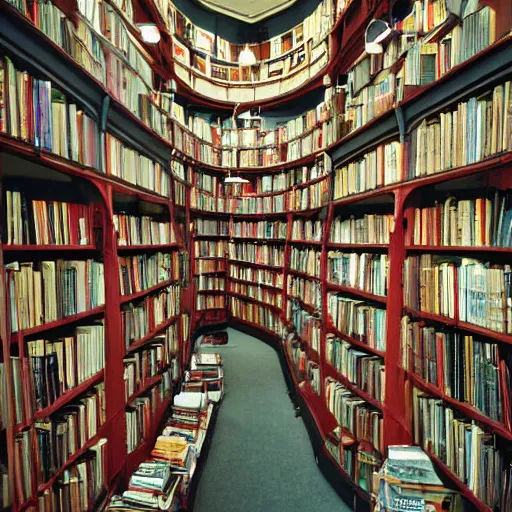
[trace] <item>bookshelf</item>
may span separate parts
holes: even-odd
[[[509,98],[508,86],[499,87],[512,77],[509,64],[498,63],[510,43],[508,34],[440,75],[430,84],[404,91],[402,100],[352,129],[328,154],[332,157],[328,201],[315,208],[295,211],[289,196],[307,185],[288,184],[278,189],[262,188],[263,179],[273,184],[274,170],[255,178],[247,169],[239,173],[253,182],[244,190],[231,192],[233,198],[253,205],[251,210],[232,209],[234,236],[251,236],[249,223],[273,226],[281,218],[288,218],[288,233],[284,249],[283,279],[287,309],[281,312],[282,323],[297,334],[281,344],[271,319],[272,306],[267,314],[241,305],[253,301],[250,289],[237,292],[231,304],[231,324],[273,342],[282,356],[295,392],[319,439],[316,454],[334,464],[342,480],[352,482],[359,507],[370,507],[370,473],[379,465],[389,444],[420,443],[431,454],[441,474],[461,491],[465,499],[480,510],[492,510],[499,499],[461,474],[438,443],[414,433],[422,431],[421,410],[442,403],[446,414],[459,419],[497,446],[492,456],[507,461],[506,446],[510,439],[510,420],[495,411],[482,412],[484,391],[478,391],[479,406],[432,380],[437,374],[417,374],[417,361],[431,356],[403,356],[412,350],[403,348],[405,316],[421,330],[459,337],[481,353],[494,354],[494,369],[501,366],[500,375],[509,373],[500,357],[508,357],[507,307],[503,301],[498,309],[503,310],[501,323],[484,326],[477,317],[472,324],[465,315],[470,311],[457,290],[461,261],[468,257],[480,274],[494,268],[501,290],[508,290],[508,238],[498,234],[499,211],[504,222],[509,184],[510,146],[505,144],[502,129],[488,124],[495,137],[495,144],[472,140],[459,153],[466,160],[440,165],[422,164],[429,174],[417,170],[419,136],[426,138],[429,129],[452,111],[468,108],[483,109],[487,102],[500,102],[501,93]],[[450,316],[405,303],[403,286],[407,286],[406,261],[421,257],[438,258],[441,265],[451,261],[455,285]],[[360,403],[374,427],[358,433],[343,415],[333,416],[334,395]],[[230,286],[256,277],[256,272],[270,272],[278,260],[264,258],[255,264],[236,264],[242,267],[257,267],[251,272],[230,269]],[[323,304],[315,305],[296,296],[308,297],[305,281],[318,281]],[[358,331],[356,325],[341,324],[332,317],[336,311],[339,319],[360,318],[361,325],[372,325],[371,331]],[[317,318],[321,321],[319,351],[310,345],[318,343],[311,329],[304,328]],[[321,401],[315,391],[314,364],[319,362]],[[303,264],[318,250],[320,274],[316,277],[313,264]],[[507,397],[511,384],[501,378],[491,389],[501,388]],[[281,283],[268,275],[264,285],[279,289]],[[462,214],[473,227],[460,233]],[[442,243],[441,233],[450,228],[456,234]],[[263,201],[282,195],[281,212],[274,203]],[[315,220],[322,219],[323,233],[314,232]],[[429,148],[442,148],[441,139],[431,139]],[[457,216],[444,228],[449,211]],[[383,387],[393,390],[392,396],[380,394]],[[269,236],[267,247],[277,246],[275,238]],[[424,238],[414,231],[427,226]],[[360,369],[354,375],[348,358]],[[470,72],[478,62],[481,67],[479,73]],[[492,238],[483,236],[493,225]],[[415,286],[420,282],[411,276],[410,283]],[[299,265],[292,266],[292,252]]]
[[[295,397],[302,409],[320,465],[339,489],[349,484],[356,510],[369,509],[371,469],[377,467],[390,444],[422,443],[443,473],[476,509],[493,510],[498,499],[462,473],[441,444],[422,435],[422,411],[442,406],[444,418],[454,418],[490,443],[477,446],[480,452],[508,464],[506,447],[512,437],[510,419],[481,399],[498,386],[508,396],[507,369],[511,339],[507,306],[499,323],[488,325],[461,308],[458,277],[464,259],[480,262],[471,267],[479,271],[496,270],[503,290],[508,290],[508,237],[484,238],[482,226],[441,240],[442,208],[493,227],[508,210],[509,168],[512,163],[509,124],[501,127],[486,112],[504,107],[510,89],[498,87],[511,79],[510,34],[512,11],[497,0],[479,3],[496,9],[494,36],[431,74],[421,47],[435,44],[437,54],[477,13],[420,27],[416,14],[405,23],[380,58],[362,54],[366,21],[393,8],[394,2],[337,2],[329,39],[339,50],[325,67],[333,76],[348,74],[346,91],[332,91],[330,119],[317,118],[266,159],[267,134],[249,134],[254,127],[236,127],[239,144],[223,161],[223,145],[236,145],[232,127],[223,126],[216,141],[211,125],[175,115],[165,96],[151,88],[169,78],[160,68],[168,42],[166,3],[145,2],[164,35],[157,51],[144,45],[136,28],[140,4],[102,2],[113,31],[72,2],[37,3],[40,13],[23,13],[5,0],[0,2],[0,44],[3,109],[0,113],[0,166],[4,217],[19,213],[30,224],[33,215],[24,214],[35,199],[37,215],[53,215],[51,229],[38,231],[10,222],[0,248],[2,284],[15,274],[17,261],[27,276],[45,262],[73,262],[72,271],[103,264],[104,295],[51,312],[41,321],[35,312],[13,333],[10,287],[0,285],[0,306],[7,321],[0,328],[5,385],[1,411],[6,433],[0,439],[3,454],[2,481],[13,481],[13,510],[52,510],[60,480],[93,471],[106,477],[90,483],[87,507],[96,508],[106,496],[122,488],[134,467],[148,455],[190,352],[190,335],[202,326],[231,325],[259,336],[277,347]],[[451,390],[441,370],[428,372],[418,364],[425,353],[410,350],[411,343],[433,334],[455,339],[465,349],[463,362],[471,361],[470,340],[480,356],[487,353],[501,380],[483,379],[483,390]],[[29,393],[34,361],[58,358],[62,347],[86,336],[93,337],[105,363],[81,375],[66,375],[66,388],[47,396]],[[450,317],[404,297],[404,262],[447,262],[454,283]],[[49,419],[58,422],[71,404],[101,411],[95,430],[84,434],[73,450],[59,455],[56,471],[49,475],[44,450]],[[16,110],[11,76],[27,83],[47,98],[55,135],[67,129],[66,136],[54,138]],[[469,117],[473,111],[484,117],[493,136],[483,144],[475,129],[459,148],[456,137],[442,139],[456,114]],[[320,83],[320,73],[299,87],[283,81],[283,94],[243,101],[245,107],[295,101]],[[121,260],[125,268],[153,262],[166,269],[123,290],[117,285]],[[335,407],[336,399],[356,404],[369,426],[363,432]],[[66,44],[61,44],[55,25],[42,27],[43,8],[58,16],[58,7],[65,16]],[[288,147],[328,130],[331,139],[304,152],[288,153]],[[248,187],[224,187],[226,167],[249,179]],[[180,81],[180,93],[199,102],[203,89],[193,93]],[[207,102],[221,109],[233,104],[219,96]],[[448,367],[449,356],[435,352],[441,369]],[[390,85],[389,94],[376,101],[377,91]],[[421,235],[419,229],[430,224],[438,230]],[[345,367],[342,355],[354,363],[357,372]],[[4,422],[5,410],[15,419],[18,408],[19,421]],[[61,233],[66,216],[72,237]],[[371,108],[365,111],[358,105],[362,97]],[[129,88],[121,88],[120,76],[126,77]],[[151,421],[136,421],[151,412]],[[383,386],[394,393],[382,396]],[[439,147],[444,155],[427,151]],[[23,455],[32,454],[33,466]]]

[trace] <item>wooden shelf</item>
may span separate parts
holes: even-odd
[[[294,269],[288,268],[288,273],[294,275],[302,277],[308,279],[317,281],[321,281],[321,278],[309,274],[305,272],[299,271]]]
[[[145,290],[140,290],[142,291],[131,293],[133,294],[121,296],[121,304],[127,303],[144,297],[154,292],[162,290],[167,287],[178,281],[173,280],[169,280],[157,284]]]
[[[421,245],[406,245],[406,250],[413,252],[425,252],[429,253],[433,252],[454,253],[482,253],[486,252],[493,253],[512,253],[512,247],[502,247],[480,246],[443,246]]]
[[[322,246],[324,242],[320,241],[306,240],[297,240],[293,239],[288,242],[292,244],[311,245]]]
[[[267,288],[281,292],[283,291],[283,288],[272,285],[257,282],[253,281],[249,281],[235,278],[229,277],[229,280],[232,281],[248,285],[251,285],[257,287],[262,287]]]
[[[278,306],[267,303],[259,300],[255,298],[250,297],[240,293],[229,291],[228,295],[238,298],[245,301],[252,302],[261,306],[266,307],[276,312],[276,313],[280,313],[282,312],[282,308]]]
[[[126,252],[149,251],[157,251],[174,250],[180,248],[180,244],[175,242],[167,244],[145,245],[135,245],[125,246],[121,245],[117,247],[117,252]]]
[[[344,249],[352,251],[361,251],[372,250],[387,251],[389,247],[389,244],[351,244],[327,242],[325,246],[329,249]]]
[[[64,245],[66,244],[59,245],[55,244],[41,245],[34,244],[26,245],[7,245],[5,244],[1,246],[1,250],[8,252],[40,252],[49,252],[53,251],[57,252],[74,251],[97,251],[98,249],[93,245]]]
[[[345,341],[358,348],[371,354],[376,355],[380,357],[385,358],[385,351],[381,351],[369,346],[363,342],[345,334],[332,325],[331,325],[326,329],[328,333],[332,333],[337,337]]]
[[[424,381],[421,377],[410,371],[406,374],[413,384],[421,390],[440,398],[448,404],[461,412],[470,419],[471,419],[485,426],[485,430],[496,434],[508,441],[512,441],[512,432],[507,429],[505,425],[486,416],[473,405],[459,401],[447,395],[437,387]]]
[[[474,335],[493,339],[493,340],[508,344],[512,344],[512,335],[495,331],[478,326],[470,323],[459,321],[453,318],[443,316],[415,310],[405,307],[403,308],[405,313],[416,318],[417,318],[438,323],[460,329]]]
[[[253,266],[259,268],[274,270],[281,270],[283,266],[279,265],[272,265],[260,263],[255,263],[242,260],[239,260],[229,259],[228,262],[234,264],[246,266]]]
[[[325,365],[328,374],[336,379],[348,389],[353,393],[361,398],[367,402],[374,407],[382,411],[384,410],[384,405],[366,392],[357,387],[357,385],[352,383],[348,379],[329,363],[327,361]]]
[[[15,433],[18,433],[30,427],[35,420],[49,417],[60,409],[74,400],[94,386],[98,384],[104,380],[104,370],[102,370],[92,377],[74,387],[66,391],[56,400],[50,405],[45,408],[36,411],[28,422],[18,424],[15,428]]]
[[[105,313],[105,306],[100,306],[74,315],[70,315],[64,318],[43,324],[27,329],[13,332],[11,335],[11,344],[21,337],[25,338],[36,334],[40,334],[47,331],[63,327],[81,321],[90,317],[101,315]]]
[[[327,281],[327,288],[328,290],[340,292],[351,295],[366,299],[371,301],[378,302],[383,304],[387,304],[387,296],[376,295],[372,293],[362,290],[355,288],[348,287],[340,285]]]
[[[493,510],[478,499],[469,489],[466,485],[462,483],[458,477],[435,455],[430,451],[426,450],[427,454],[432,460],[437,468],[445,477],[461,494],[463,496],[476,507],[476,509],[482,512],[493,512]]]
[[[151,377],[147,377],[143,379],[139,384],[138,389],[130,396],[128,398],[126,402],[126,406],[129,407],[132,402],[146,393],[152,388],[156,385],[160,383],[162,377],[161,373],[159,373]]]
[[[139,349],[154,338],[161,332],[169,327],[174,323],[181,317],[181,313],[171,317],[156,327],[152,331],[142,338],[138,340],[131,342],[127,350],[126,349],[126,354],[129,354]]]
[[[90,439],[62,465],[47,482],[46,482],[38,486],[38,493],[42,493],[46,490],[52,488],[54,484],[64,472],[67,469],[71,466],[84,454],[93,446],[100,441],[100,440],[105,434],[107,429],[107,425],[105,424],[99,428],[97,434]]]
[[[234,240],[244,240],[260,242],[265,243],[281,243],[283,244],[287,242],[286,238],[264,238],[248,236],[232,236],[231,238]]]

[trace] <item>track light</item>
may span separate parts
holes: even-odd
[[[156,44],[161,40],[161,35],[159,30],[155,23],[141,23],[136,25],[140,30],[142,39],[145,43],[150,44]]]
[[[382,53],[383,49],[381,43],[392,33],[392,29],[388,23],[382,20],[377,19],[373,19],[368,25],[365,34],[365,49],[367,53],[374,54]]]

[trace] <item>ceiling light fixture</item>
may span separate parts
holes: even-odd
[[[161,35],[159,30],[155,23],[141,23],[136,25],[140,30],[142,39],[145,43],[150,44],[156,44],[161,40]]]
[[[368,25],[365,34],[365,49],[368,54],[378,54],[383,52],[383,48],[381,44],[392,32],[391,26],[385,21],[377,19],[373,19]]]
[[[240,52],[239,57],[239,65],[242,66],[251,66],[255,65],[257,61],[254,52],[250,49],[248,44],[246,44],[244,49]]]
[[[224,183],[227,184],[237,184],[250,183],[250,181],[244,178],[242,178],[238,176],[231,176],[231,172],[229,170],[228,172],[228,176],[224,179]]]

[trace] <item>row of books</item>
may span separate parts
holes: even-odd
[[[248,197],[235,197],[228,200],[228,212],[238,214],[255,214],[267,212],[272,212],[277,213],[286,211],[286,194],[281,194],[268,196]]]
[[[392,142],[387,144],[381,145],[374,150],[367,153],[362,157],[334,170],[333,200],[340,199],[347,196],[368,191],[394,183],[403,180],[403,160],[402,156],[403,148],[402,144],[398,142]]]
[[[34,431],[37,447],[38,474],[37,481],[45,483],[78,451],[91,439],[95,436],[105,421],[105,404],[103,384],[101,384],[73,403],[62,409],[48,418],[35,420]]]
[[[105,471],[107,459],[106,448],[107,438],[99,438],[97,442],[89,448],[71,464],[67,466],[53,483],[52,487],[43,491],[38,497],[38,509],[42,512],[51,512],[58,509],[67,510],[88,510],[97,506],[97,502],[105,491]],[[28,499],[32,494],[31,490],[32,480],[30,473],[31,461],[28,450],[31,440],[31,431],[25,431],[16,440],[17,446],[20,450],[19,460],[22,468],[22,475],[18,478],[21,491],[20,500]]]
[[[235,297],[231,297],[230,302],[230,311],[234,318],[238,318],[244,321],[259,325],[264,328],[273,332],[279,336],[283,336],[285,329],[281,319],[274,311],[264,306],[241,300]]]
[[[173,181],[174,191],[174,201],[175,205],[181,206],[185,207],[187,203],[187,189],[186,185],[175,180]]]
[[[157,103],[154,102],[153,95],[146,96],[140,93],[139,98],[139,109],[138,114],[142,122],[152,130],[156,134],[170,143],[172,143],[172,124],[169,116],[165,111],[161,110]]]
[[[183,383],[182,391],[175,397],[171,416],[167,418],[163,429],[157,438],[149,459],[140,464],[129,479],[128,489],[121,495],[113,495],[106,510],[149,509],[175,510],[186,506],[191,481],[195,472],[212,416],[215,402],[222,398],[223,378],[220,357],[215,354],[203,354],[199,356],[193,354],[191,361],[191,369],[188,380]]]
[[[282,191],[318,178],[328,174],[332,171],[332,161],[329,155],[325,153],[317,158],[312,166],[305,165],[301,167],[291,169],[287,171],[279,173],[256,177],[253,183],[248,185],[244,189],[244,195],[248,193],[262,194],[271,193]]]
[[[325,0],[320,3],[316,9],[299,24],[291,29],[268,40],[249,46],[259,60],[279,59],[298,46],[311,39],[320,39],[326,36],[334,23],[334,19],[331,10],[333,5]],[[169,31],[181,40],[186,41],[190,48],[199,53],[208,55],[220,61],[234,64],[238,63],[240,53],[245,45],[232,43],[216,34],[205,30],[195,25],[171,4],[167,20]]]
[[[295,89],[308,78],[314,77],[327,65],[329,56],[328,39],[324,33],[324,39],[319,41],[309,40],[302,43],[283,57],[275,60],[267,61],[262,61],[256,66],[240,66],[226,62],[219,63],[209,55],[204,56],[190,49],[186,44],[182,44],[176,37],[172,37],[173,43],[173,58],[175,62],[176,73],[191,86],[189,72],[201,82],[201,93],[211,98],[215,98],[216,92],[220,92],[219,97],[229,101],[242,101],[246,98],[254,98],[255,94],[262,94],[266,97],[275,97]],[[269,81],[277,86],[277,91],[273,93],[265,88]],[[244,88],[232,87],[232,83],[248,86]],[[263,90],[259,93],[252,89],[259,86]]]
[[[295,271],[307,273],[309,275],[313,277],[320,278],[321,271],[321,267],[320,263],[321,259],[321,251],[307,248],[303,249],[292,247],[290,254],[290,269]]]
[[[348,218],[344,218],[338,215],[332,222],[330,233],[330,242],[344,244],[389,244],[390,240],[390,235],[394,230],[394,219],[392,214],[365,214],[361,217],[357,217],[353,215]]]
[[[249,284],[242,283],[237,281],[230,283],[230,292],[246,296],[247,297],[273,306],[282,309],[282,293],[276,290]]]
[[[172,388],[172,381],[171,370],[163,371],[160,382],[155,385],[145,392],[145,394],[136,398],[127,405],[125,413],[127,434],[126,442],[128,454],[132,452],[151,434],[152,428],[154,428],[154,420],[162,405],[168,396]]]
[[[150,159],[125,145],[118,139],[109,133],[105,133],[105,162],[103,168],[107,174],[121,179],[134,185],[144,188],[167,198],[170,197],[170,178],[167,170],[163,168],[161,164]]]
[[[417,9],[418,1],[412,13],[400,23],[409,30],[425,34],[415,41],[411,38],[412,44],[407,44],[408,48],[406,56],[404,77],[405,85],[425,85],[438,79],[454,67],[470,58],[492,44],[496,39],[496,12],[489,5],[477,10],[478,2],[465,8],[458,23],[443,36],[436,35],[453,26],[454,20],[449,14],[445,2],[437,2],[434,6],[435,10],[439,3],[438,16],[432,17],[427,30],[426,25],[421,19],[426,17]],[[432,10],[429,8],[422,11]]]
[[[18,70],[9,58],[0,58],[0,103],[3,107],[0,111],[0,131],[40,148],[87,166],[98,168],[98,132],[96,122],[75,104],[68,101],[62,93],[52,86],[50,81],[37,79],[25,71]]]
[[[233,225],[232,236],[236,237],[268,239],[281,239],[285,240],[287,236],[287,223],[282,221],[260,221],[256,222],[246,221],[234,222]]]
[[[145,290],[164,282],[170,280],[174,281],[180,279],[180,259],[178,253],[175,251],[171,253],[164,253],[158,252],[154,254],[147,254],[118,257],[119,265],[119,274],[121,295],[128,295]]]
[[[344,110],[347,114],[347,129],[352,130],[362,127],[371,120],[387,111],[404,98],[404,86],[426,85],[436,80],[455,67],[492,44],[496,39],[495,11],[488,6],[479,9],[479,2],[467,3],[459,20],[454,24],[455,17],[450,16],[444,0],[435,4],[443,4],[440,15],[429,25],[430,29],[426,33],[417,30],[422,18],[421,11],[415,8],[409,15],[395,24],[396,34],[389,42],[385,51],[378,56],[362,54],[348,74],[348,85]]]
[[[275,246],[263,244],[247,243],[229,243],[228,252],[230,260],[237,261],[275,266],[284,266],[284,248],[279,246]]]
[[[413,388],[413,426],[414,442],[439,458],[460,481],[480,500],[492,509],[498,506],[503,496],[505,475],[508,470],[505,464],[505,453],[501,450],[495,435],[487,432],[474,422],[464,419],[457,411],[446,404],[441,400]]]
[[[310,279],[294,276],[290,276],[287,281],[288,285],[288,296],[298,299],[304,303],[321,311],[321,285],[318,281],[308,280]]]
[[[207,219],[198,218],[194,220],[194,230],[197,235],[217,235],[215,236],[224,235],[229,235],[229,223],[226,221],[211,220]]]
[[[511,269],[509,265],[493,264],[467,258],[445,257],[429,254],[418,256],[409,256],[404,262],[404,304],[411,309],[454,318],[458,317],[460,321],[474,324],[484,328],[503,333],[512,333]]]
[[[226,288],[225,278],[223,277],[207,276],[203,275],[199,275],[196,280],[197,286],[197,291],[205,291],[209,290],[220,291],[224,291]]]
[[[353,444],[357,444],[364,441],[370,443],[374,449],[383,454],[384,450],[383,433],[384,435],[382,412],[378,410],[345,387],[344,385],[332,378],[329,377],[325,379],[325,399],[327,407],[335,417],[343,435],[350,438],[345,440],[347,445]]]
[[[224,195],[224,188],[223,184],[218,176],[204,173],[200,171],[196,171],[189,165],[187,174],[188,182],[192,184],[196,188],[208,192],[213,195],[218,196]]]
[[[218,273],[226,271],[226,264],[225,260],[217,259],[196,259],[194,264],[195,266],[195,274],[199,275],[203,274],[212,273]]]
[[[363,490],[369,493],[376,491],[373,482],[373,475],[382,464],[382,459],[379,453],[361,443],[356,446],[352,444],[346,447],[346,437],[339,428],[331,432],[324,442],[324,446],[338,464],[354,483]]]
[[[289,359],[291,363],[291,370],[299,383],[305,381],[308,363],[307,354],[302,345],[299,338],[293,333],[289,333],[284,342],[284,349],[287,351]]]
[[[283,285],[283,276],[282,272],[279,272],[263,269],[254,268],[249,266],[241,266],[233,264],[229,264],[229,274],[230,278],[251,283],[282,289]]]
[[[34,262],[13,262],[6,265],[7,273],[7,283],[10,301],[10,327],[12,332],[28,329],[102,306],[105,302],[104,271],[103,263],[90,259],[73,261],[59,260]]]
[[[170,222],[160,222],[155,220],[149,216],[139,216],[119,214],[115,214],[113,218],[114,222],[114,227],[118,234],[118,246],[151,245],[160,245],[171,244],[176,242],[174,231]]]
[[[328,269],[328,281],[332,283],[369,292],[375,295],[386,296],[387,292],[387,284],[389,265],[387,254],[363,253],[344,253],[340,251],[329,251],[327,263]]]
[[[198,311],[206,310],[211,309],[222,309],[226,308],[226,299],[225,295],[213,295],[199,292],[196,297],[196,307]]]
[[[511,396],[510,365],[506,358],[500,356],[498,344],[476,339],[472,336],[447,329],[440,329],[411,319],[405,315],[402,320],[402,332],[401,337],[404,368],[413,372],[419,376],[427,383],[434,385],[446,395],[464,403],[469,403],[493,420],[503,422],[510,431],[512,425],[510,405]]]
[[[222,213],[227,211],[226,208],[226,199],[223,197],[216,197],[209,194],[201,192],[199,189],[192,189],[190,196],[190,207],[193,209],[198,209],[210,212],[218,212]]]
[[[292,313],[291,322],[295,327],[296,330],[302,341],[306,342],[310,348],[319,353],[320,349],[321,335],[321,329],[322,323],[320,318],[315,315],[312,315],[306,311],[299,307],[293,309]]]
[[[385,393],[385,370],[384,361],[381,357],[368,354],[355,348],[350,343],[339,339],[329,334],[326,341],[326,361],[330,364],[351,383],[355,384],[358,388],[367,393],[381,403],[384,403]]]
[[[159,343],[152,342],[139,350],[133,352],[124,358],[124,372],[125,398],[128,403],[130,399],[138,390],[144,388],[146,382],[163,371],[167,365],[163,345]]]
[[[329,293],[327,298],[328,304],[328,310],[331,321],[337,330],[349,337],[366,344],[370,347],[380,351],[385,351],[386,345],[386,310],[374,306],[364,301],[351,299],[335,293]]]
[[[6,213],[5,238],[7,245],[88,245],[91,241],[91,211],[88,205],[66,202],[40,200],[30,197],[27,193],[14,190],[6,190]]]
[[[510,192],[506,191],[497,191],[489,197],[481,197],[466,199],[458,199],[454,196],[450,196],[443,202],[436,202],[431,206],[414,209],[414,228],[413,241],[414,245],[459,246],[479,246],[512,247],[512,232],[511,228],[512,216],[512,210],[510,206]]]
[[[133,342],[143,338],[156,329],[168,319],[173,317],[180,312],[180,287],[176,283],[158,292],[145,297],[141,302],[135,303],[129,303],[123,307],[121,312],[122,330],[127,350]]]
[[[306,187],[300,187],[289,192],[288,197],[288,207],[289,211],[307,210],[319,208],[328,204],[330,197],[330,181],[329,177],[327,177],[320,181]]]
[[[322,241],[323,237],[323,222],[320,220],[312,221],[314,220],[294,219],[292,226],[292,240],[305,241]]]
[[[426,119],[413,131],[411,136],[408,172],[409,179],[475,163],[502,152],[512,150],[512,140],[511,115],[509,106],[512,101],[512,92],[511,81],[497,86],[486,95],[471,98],[458,104],[456,109],[452,108],[430,119]]]
[[[23,370],[19,358],[13,357],[11,361],[14,375],[17,382],[14,382],[15,409],[17,422],[21,422],[23,418],[23,404],[29,405],[26,411],[26,418],[30,418],[36,411],[44,409],[50,406],[58,399],[69,391],[93,377],[104,368],[105,355],[104,346],[104,326],[102,321],[95,324],[77,327],[71,336],[49,340],[43,339],[26,342],[26,349],[28,361],[29,385],[28,389],[24,390],[20,388],[26,380],[22,378]]]
[[[210,240],[196,240],[194,244],[195,244],[195,258],[224,258],[228,250],[228,242],[224,240],[219,241],[217,240],[212,241]]]

